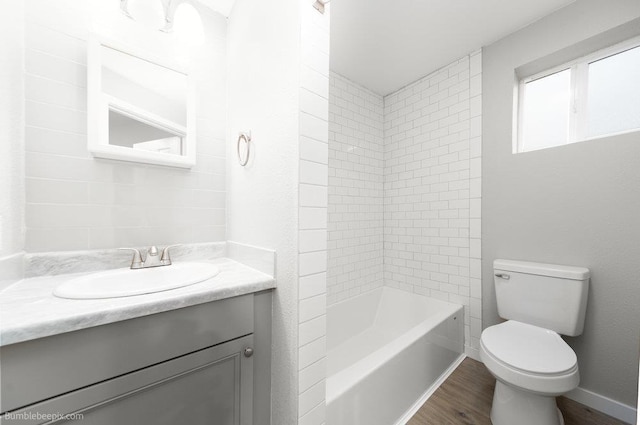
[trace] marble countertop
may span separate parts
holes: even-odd
[[[220,273],[207,281],[181,288],[150,294],[118,298],[86,300],[76,300],[57,298],[52,293],[54,288],[65,281],[89,273],[77,273],[27,278],[10,286],[0,293],[0,346],[12,344],[143,316],[275,288],[275,281],[273,277],[226,258],[219,258],[208,261],[220,267]]]

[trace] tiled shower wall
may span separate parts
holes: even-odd
[[[331,304],[383,285],[383,98],[335,73],[330,73],[329,120],[329,187],[328,244],[327,303]]]
[[[321,14],[310,2],[300,0],[301,26],[301,56],[299,104],[300,112],[299,130],[300,134],[299,157],[299,286],[298,326],[298,425],[321,425],[325,424],[326,364],[327,247],[328,159],[329,109],[329,51],[330,5]]]
[[[382,98],[337,75],[332,75],[330,90],[329,183],[329,236],[328,305],[343,300],[366,290],[385,285],[465,305],[465,339],[468,353],[476,356],[481,329],[480,232],[481,173],[481,52],[478,51],[455,62],[386,97]],[[380,246],[381,235],[385,247]]]
[[[457,61],[444,68],[385,98],[384,128],[385,132],[384,229],[385,284],[394,287],[465,305],[465,339],[468,350],[477,350],[481,329],[480,279],[480,230],[481,80],[481,53],[477,52]]]
[[[199,97],[197,101],[198,116],[197,165],[190,170],[145,165],[93,158],[87,149],[87,53],[87,40],[92,30],[92,2],[72,0],[29,0],[24,2],[26,14],[26,54],[25,108],[26,114],[26,250],[31,252],[112,248],[122,246],[142,246],[154,244],[225,241],[225,47],[226,18],[204,8],[200,8],[206,31],[206,54],[200,55],[197,70],[200,74],[198,82]],[[129,18],[118,15],[122,25],[136,26]],[[129,37],[137,43],[138,37]]]

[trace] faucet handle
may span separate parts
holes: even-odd
[[[157,256],[158,254],[158,249],[156,246],[152,246],[148,248],[147,253],[148,255],[153,256]]]
[[[166,265],[170,265],[171,264],[170,251],[171,248],[181,246],[181,244],[173,244],[175,245],[170,245],[165,247],[162,252],[161,261],[162,263]]]
[[[133,256],[130,268],[133,269],[143,268],[143,263],[141,254],[139,250],[134,248],[118,248],[118,250],[134,251],[133,252]]]

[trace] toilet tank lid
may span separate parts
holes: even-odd
[[[538,275],[575,280],[584,280],[589,279],[590,275],[589,268],[569,266],[530,262],[498,259],[493,261],[494,270],[507,271]]]

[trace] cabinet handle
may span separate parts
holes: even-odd
[[[244,349],[243,353],[245,357],[251,357],[254,353],[254,352],[253,348],[249,347]]]

